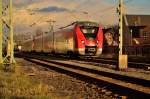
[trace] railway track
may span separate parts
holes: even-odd
[[[89,61],[87,62],[92,62],[96,64],[97,64],[101,63],[99,64],[103,65],[108,68],[116,69],[118,64],[118,60],[115,58],[96,58],[92,59],[91,57],[91,59],[81,58],[75,59],[69,58],[65,56],[61,55],[63,56],[55,55],[57,56],[49,55],[46,57],[54,57],[64,59],[64,58],[67,59],[76,60],[85,62]],[[150,68],[150,64],[149,61],[144,61],[144,59],[141,60],[143,61],[135,59],[131,57],[129,57],[128,62],[128,68],[132,68],[146,70],[147,71],[148,70],[149,72]],[[45,56],[43,56],[43,53],[42,55],[38,56],[40,55],[36,55],[37,57],[41,57],[41,56],[45,58]],[[34,53],[33,55],[35,56]]]
[[[146,70],[150,70],[150,63],[142,62],[138,62],[138,60],[136,61],[130,61],[129,59],[128,63],[128,67],[131,68],[141,69]],[[116,59],[109,59],[101,58],[97,58],[95,59],[90,59],[87,61],[91,62],[100,63],[104,64],[108,64],[113,65],[113,66],[115,69],[118,64],[118,60]],[[81,60],[86,61],[88,60],[83,59]]]
[[[79,59],[74,59],[72,60],[77,60],[87,62],[87,61],[90,62],[96,63],[100,63],[104,65],[106,66],[104,67],[110,67],[111,64],[111,68],[116,69],[118,64],[118,60],[115,58],[91,58],[87,59],[89,58],[84,58],[80,57]],[[130,68],[141,69],[146,70],[150,70],[150,63],[146,61],[145,62],[142,58],[142,62],[141,60],[134,59],[130,57],[128,59],[128,67]],[[61,56],[63,58],[66,56]],[[59,57],[60,59],[60,56]]]
[[[146,97],[150,97],[150,84],[149,86],[150,80],[148,79],[144,79],[136,77],[136,76],[137,75],[133,76],[128,75],[128,72],[124,72],[124,73],[117,72],[113,70],[109,70],[109,69],[96,66],[84,64],[81,64],[65,60],[53,60],[41,58],[30,57],[26,57],[25,59],[32,62],[39,64],[40,64],[49,68],[53,68],[58,69],[66,73],[66,72],[73,73],[73,75],[78,75],[83,76],[87,78],[92,80],[94,82],[102,83],[102,82],[106,84],[107,85],[111,86],[110,90],[117,91],[117,93],[122,94],[128,96],[128,97],[133,99],[133,97],[138,97],[135,99],[140,99]]]

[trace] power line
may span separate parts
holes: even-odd
[[[112,6],[107,8],[106,8],[95,12],[94,14],[98,13],[96,12],[101,12],[106,13],[106,12],[111,10],[115,8],[116,8],[116,6]],[[134,0],[128,0],[123,3],[126,4],[132,2]]]

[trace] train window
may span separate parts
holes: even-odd
[[[94,38],[95,38],[98,31],[98,27],[82,27],[80,28],[82,32],[85,36],[87,39]]]
[[[98,27],[91,27],[93,28],[87,27],[81,27],[81,31],[85,34],[90,34],[88,33],[93,34],[94,34],[98,32]]]
[[[86,34],[87,33],[95,33],[95,29],[82,29],[82,32]]]

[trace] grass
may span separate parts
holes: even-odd
[[[16,67],[14,72],[14,69],[13,72],[7,71],[6,70],[1,68],[0,71],[0,98],[6,99],[9,98],[16,98],[14,99],[18,98],[20,99],[20,98],[24,99],[28,98],[35,99],[50,99],[49,89],[48,85],[44,84],[41,82],[34,79],[32,79],[28,76],[21,73],[18,67]],[[56,99],[54,96],[52,99]]]

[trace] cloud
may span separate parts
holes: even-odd
[[[13,4],[15,7],[19,7],[19,8],[27,6],[36,2],[40,2],[44,0],[13,0]]]
[[[33,3],[29,0],[14,0],[13,3],[14,6],[16,7],[20,7],[25,6],[31,3]]]
[[[54,20],[56,21],[54,26],[55,30],[60,27],[67,25],[75,21],[86,20],[84,21],[90,20],[98,22],[102,21],[102,24],[110,24],[114,23],[114,10],[116,9],[112,9],[108,11],[101,11],[113,5],[111,4],[109,4],[102,0],[80,0],[82,1],[76,0],[14,0],[16,5],[15,8],[17,8],[14,14],[14,22],[16,33],[19,32],[21,33],[22,32],[24,33],[31,30],[32,31],[34,32],[35,29],[39,27],[40,27],[44,30],[48,30],[49,26],[49,25],[46,21],[50,19]],[[37,24],[32,27],[30,27],[31,24],[35,23]],[[36,13],[32,15],[30,13]],[[83,13],[86,12],[88,13]]]
[[[50,6],[48,7],[36,10],[33,11],[42,12],[61,12],[68,11],[70,10],[62,7]]]

